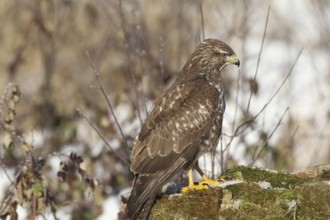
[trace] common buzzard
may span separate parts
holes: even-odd
[[[144,123],[139,134],[136,139],[132,150],[131,159],[131,169],[135,176],[134,185],[126,207],[127,213],[129,219],[147,219],[153,205],[157,193],[164,184],[179,171],[185,171],[196,167],[206,180],[206,178],[198,167],[196,166],[198,158],[203,152],[207,151],[216,146],[219,140],[221,132],[223,116],[225,108],[224,92],[221,73],[224,67],[230,64],[241,65],[233,50],[225,43],[219,40],[213,39],[206,39],[200,44],[187,61],[182,69],[180,74],[173,84],[164,92],[155,105]],[[191,173],[189,171],[190,177],[190,186],[192,180]]]

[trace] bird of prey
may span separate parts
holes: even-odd
[[[239,66],[240,62],[232,49],[225,43],[216,39],[206,39],[200,44],[187,61],[174,83],[164,92],[156,103],[143,125],[134,143],[131,156],[131,170],[135,175],[134,185],[126,207],[127,217],[132,220],[139,219],[147,219],[156,197],[157,193],[165,183],[177,173],[181,171],[186,171],[194,168],[202,175],[204,180],[210,180],[204,175],[197,165],[198,158],[203,152],[208,151],[217,145],[221,134],[223,116],[225,108],[224,92],[221,73],[225,66],[232,64]],[[193,186],[192,172],[190,170],[189,175],[189,187]]]

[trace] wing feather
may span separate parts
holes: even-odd
[[[198,148],[201,141],[207,134],[214,122],[214,111],[220,100],[213,97],[219,97],[216,89],[207,83],[206,79],[201,78],[186,82],[182,84],[175,85],[171,90],[158,101],[144,125],[133,147],[131,170],[140,175],[151,173],[158,171],[169,169],[178,158],[182,157],[181,153],[188,148]],[[192,161],[196,158],[183,158],[187,161]],[[190,149],[193,151],[198,151],[198,149]]]

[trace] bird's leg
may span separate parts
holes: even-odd
[[[188,172],[189,183],[187,187],[183,187],[181,191],[184,193],[189,191],[193,191],[205,189],[208,189],[208,186],[206,185],[194,184],[193,175],[192,169],[191,168]]]
[[[206,185],[210,186],[215,185],[219,185],[221,183],[221,179],[220,181],[216,180],[214,180],[206,176],[199,166],[198,162],[197,160],[194,166],[194,167],[199,174],[200,174],[203,179],[203,182],[200,182],[199,185]]]
[[[212,186],[219,186],[219,184],[223,181],[219,180],[214,180],[206,176],[199,166],[197,161],[196,163],[194,166],[194,167],[199,174],[200,174],[203,179],[203,181],[198,183],[199,184],[194,184],[193,175],[192,169],[190,169],[188,173],[189,183],[187,187],[182,188],[182,192],[194,191],[199,190],[209,189]]]
[[[188,188],[193,188],[194,187],[193,172],[191,168],[188,172],[188,179],[189,181]]]

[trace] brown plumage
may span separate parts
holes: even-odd
[[[222,122],[225,106],[221,76],[221,70],[228,64],[234,64],[239,66],[239,61],[233,50],[229,46],[223,42],[215,39],[207,39],[201,43],[187,61],[180,74],[172,86],[167,89],[159,99],[144,123],[138,136],[134,144],[131,157],[131,169],[136,176],[132,192],[127,204],[127,214],[129,219],[147,219],[158,191],[165,183],[179,171],[185,171],[193,167],[201,153],[208,150],[217,145],[221,132]]]

